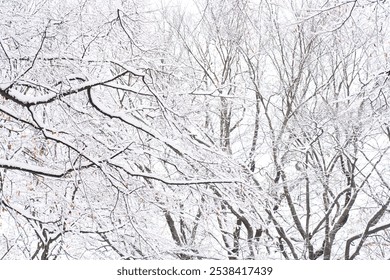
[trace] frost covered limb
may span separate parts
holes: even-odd
[[[65,174],[62,172],[57,170],[33,165],[20,162],[17,162],[12,160],[8,160],[0,159],[0,167],[3,168],[7,169],[16,170],[33,173],[34,174],[52,177],[56,177],[58,178],[63,176]]]

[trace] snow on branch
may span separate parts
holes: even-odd
[[[98,80],[88,81],[81,83],[76,87],[66,91],[58,93],[52,90],[50,93],[38,96],[24,94],[18,90],[14,88],[15,83],[7,88],[0,88],[0,94],[7,99],[9,99],[20,105],[25,106],[29,106],[33,105],[44,104],[52,102],[59,97],[67,96],[73,94],[86,90],[99,85],[104,85],[113,81],[129,73],[129,71],[127,70],[118,74],[107,79],[102,80]]]
[[[112,63],[117,65],[121,67],[132,74],[136,76],[142,77],[146,75],[145,74],[139,70],[133,67],[126,65],[122,62],[113,60],[114,61],[111,61]]]
[[[52,92],[48,94],[38,96],[26,95],[23,94],[19,91],[11,87],[8,91],[8,98],[14,101],[19,104],[28,106],[30,105],[34,105],[38,104],[47,103],[56,98],[57,94],[54,92]]]
[[[142,172],[135,172],[131,170],[122,164],[118,162],[108,161],[110,165],[121,169],[131,176],[137,177],[141,177],[147,179],[155,180],[163,183],[167,185],[196,185],[213,184],[236,183],[242,183],[242,180],[241,180],[237,178],[228,178],[224,179],[216,178],[196,180],[172,180],[168,178],[165,178],[155,174]]]
[[[48,168],[44,167],[36,166],[29,164],[24,163],[11,160],[8,160],[0,159],[0,168],[10,169],[22,171],[36,174],[45,176],[59,178],[67,174],[61,171]]]
[[[129,125],[146,133],[156,139],[164,143],[179,155],[182,156],[188,154],[174,142],[160,134],[159,132],[146,124],[140,120],[132,116],[125,115],[124,113],[119,112],[117,113],[112,111],[105,107],[92,97],[92,95],[89,91],[89,99],[92,105],[101,113],[106,116],[110,118],[116,118]]]

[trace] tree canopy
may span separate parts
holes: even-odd
[[[0,2],[0,259],[390,259],[390,231],[390,123],[389,94],[390,8],[388,1],[240,0],[210,0],[187,2],[174,2],[115,0],[41,1],[12,0]]]

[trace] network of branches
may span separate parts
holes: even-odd
[[[52,1],[0,0],[0,259],[390,259],[390,125],[389,91],[390,7],[388,1],[242,0],[165,1],[99,0]]]

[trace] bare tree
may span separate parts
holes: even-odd
[[[90,0],[78,3],[58,1],[19,1],[0,2],[0,229],[0,258],[5,259],[205,259],[389,259],[389,148],[390,141],[388,95],[388,3],[357,1],[244,1],[222,0],[197,1],[187,10],[180,5],[160,6],[153,2],[113,1],[108,6],[104,1]]]

